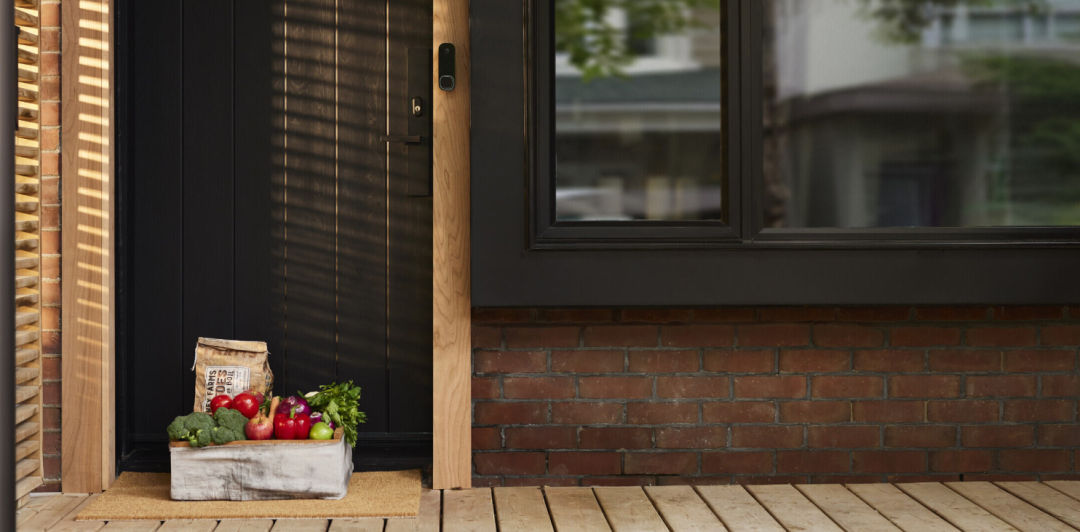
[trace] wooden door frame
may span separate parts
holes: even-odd
[[[108,488],[115,477],[115,236],[115,131],[112,127],[115,109],[113,0],[90,2],[65,2],[61,3],[62,63],[62,234],[62,491],[74,493],[94,493]],[[471,487],[471,316],[469,183],[470,179],[469,0],[434,0],[434,52],[444,41],[455,44],[457,52],[457,86],[452,92],[434,91],[434,166],[433,311],[434,405],[433,482],[436,489]]]

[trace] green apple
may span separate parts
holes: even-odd
[[[309,439],[318,440],[329,440],[333,438],[334,430],[330,428],[328,424],[324,422],[319,422],[312,426],[309,433]]]

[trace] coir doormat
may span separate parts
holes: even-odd
[[[421,491],[421,475],[419,470],[354,473],[349,484],[348,494],[341,500],[323,500],[319,499],[248,501],[175,501],[170,498],[170,475],[166,473],[138,473],[124,472],[110,488],[78,514],[76,521],[203,519],[277,519],[370,517],[374,518],[413,517],[418,516]]]

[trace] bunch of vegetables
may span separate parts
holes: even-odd
[[[319,391],[282,398],[276,396],[267,404],[263,394],[249,390],[235,396],[219,395],[213,398],[210,403],[212,415],[200,412],[177,417],[168,428],[170,440],[186,440],[197,448],[211,443],[220,444],[243,439],[264,440],[275,438],[281,440],[294,440],[303,439],[328,440],[332,438],[336,427],[341,427],[346,440],[353,448],[357,443],[357,424],[366,422],[366,414],[359,410],[360,388],[349,382],[321,386]]]

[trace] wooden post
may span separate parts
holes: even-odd
[[[471,307],[470,252],[470,121],[471,111],[470,88],[470,33],[469,0],[434,0],[434,38],[432,49],[435,55],[441,43],[452,43],[456,48],[456,86],[451,92],[438,89],[437,69],[438,57],[432,57],[435,66],[433,134],[434,149],[433,208],[434,237],[433,242],[433,317],[434,399],[433,488],[438,489],[471,488]]]
[[[93,494],[109,487],[115,474],[114,385],[114,278],[112,128],[114,110],[112,60],[114,41],[110,0],[87,0],[61,3],[62,58],[62,278],[62,491]]]

